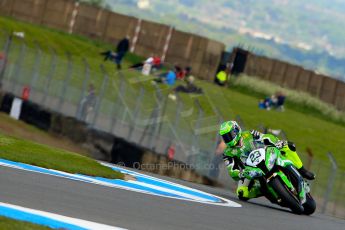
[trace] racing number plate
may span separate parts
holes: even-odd
[[[262,149],[258,149],[251,152],[248,157],[246,161],[246,164],[250,166],[255,167],[262,161],[265,160],[265,149],[261,148]]]

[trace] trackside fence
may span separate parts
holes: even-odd
[[[219,137],[216,131],[223,118],[215,111],[211,117],[203,109],[197,97],[182,97],[172,101],[168,96],[172,89],[160,84],[151,84],[151,78],[143,76],[136,70],[109,71],[109,67],[101,65],[96,68],[91,66],[85,59],[77,60],[68,53],[58,54],[53,50],[42,50],[38,44],[29,45],[0,31],[0,82],[3,90],[13,93],[18,97],[22,97],[23,89],[30,89],[30,100],[52,110],[85,122],[91,127],[108,132],[161,154],[167,154],[170,158],[186,163],[195,169],[198,173],[216,180],[228,187],[235,187],[236,185],[229,177],[222,163],[222,154],[215,154]],[[331,153],[327,153],[327,161],[315,160],[305,153],[300,153],[307,167],[316,173],[317,179],[311,183],[312,193],[317,200],[318,211],[343,218],[345,217],[345,172],[339,169]],[[245,127],[244,121],[237,117],[238,121]],[[282,131],[282,137],[287,136]]]

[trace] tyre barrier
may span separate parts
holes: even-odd
[[[88,150],[92,155],[95,158],[99,160],[108,161],[106,162],[111,162],[111,152],[113,145],[114,141],[114,137],[113,135],[106,132],[90,128],[86,130],[87,134],[84,136],[87,137],[86,141],[87,142],[82,145],[86,147],[86,144],[88,144]]]
[[[46,131],[48,131],[50,127],[51,123],[51,114],[50,112],[43,109],[37,104],[29,101],[23,101],[21,108],[19,119],[24,121],[25,122],[35,126]],[[16,97],[13,94],[9,93],[5,93],[2,97],[0,111],[10,114],[13,102]]]
[[[50,129],[48,130],[52,133],[66,137],[76,143],[83,143],[87,142],[87,138],[89,131],[86,123],[82,121],[80,121],[73,117],[65,116],[59,113],[53,112],[52,112]]]
[[[111,150],[111,163],[119,164],[120,165],[133,168],[137,168],[137,165],[142,163],[142,158],[145,151],[144,149],[128,142],[122,138],[113,137],[113,144]]]
[[[22,107],[19,119],[22,120],[27,123],[35,126],[43,130],[47,131],[50,129],[51,123],[51,114],[50,112],[43,109],[37,104],[30,101],[23,101]]]
[[[13,101],[15,97],[13,94],[5,93],[7,94],[2,95],[1,106],[0,111],[4,112],[8,114],[10,113]]]

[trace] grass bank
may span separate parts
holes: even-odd
[[[16,120],[12,118],[7,114],[0,112],[0,133],[1,133],[18,138],[27,140],[35,142],[54,147],[56,148],[78,153],[85,156],[90,156],[87,150],[74,143],[70,140],[64,137],[59,136],[49,133],[38,128],[28,124],[20,120]]]
[[[20,221],[0,216],[0,229],[12,229],[31,230],[48,230],[53,229],[48,227],[35,224],[23,221]]]
[[[230,90],[236,90],[243,93],[253,95],[259,98],[264,98],[267,96],[273,95],[275,92],[280,91],[284,93],[287,97],[285,105],[297,111],[323,119],[328,120],[340,125],[345,126],[345,113],[338,110],[332,105],[326,103],[317,98],[316,98],[305,92],[297,91],[281,87],[273,83],[259,79],[255,77],[250,77],[245,75],[241,75],[235,79],[233,77],[230,86]]]
[[[90,158],[71,152],[55,148],[25,140],[1,134],[0,135],[0,158],[6,159],[11,161],[20,162],[45,168],[58,170],[70,173],[103,177],[113,179],[123,179],[124,175],[100,164],[96,161]]]
[[[106,50],[115,50],[117,43],[112,44],[103,42],[104,41],[90,39],[84,36],[72,34],[55,29],[26,22],[19,21],[9,17],[1,17],[0,19],[0,30],[5,36],[12,32],[24,32],[24,39],[27,45],[32,48],[36,48],[38,46],[44,51],[49,51],[54,50],[58,56],[65,56],[66,52],[68,52],[74,56],[83,57],[94,60],[89,64],[96,67],[96,69],[103,60],[99,53]],[[124,67],[142,60],[143,58],[137,55],[128,52],[124,59]],[[6,39],[4,36],[2,39]],[[92,63],[97,64],[92,65]]]

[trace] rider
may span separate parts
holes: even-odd
[[[292,161],[294,165],[302,176],[308,180],[312,180],[315,178],[314,174],[305,169],[296,151],[295,145],[291,142],[283,141],[270,134],[264,134],[254,130],[250,131],[242,131],[236,121],[227,121],[223,123],[222,122],[219,133],[222,137],[227,147],[224,151],[223,158],[229,174],[234,180],[239,182],[236,192],[239,198],[245,200],[261,196],[260,185],[257,181],[250,179],[257,176],[258,171],[245,167],[241,160],[242,157],[246,157],[242,153],[249,153],[252,149],[252,141],[260,142],[266,145],[273,145],[278,148],[287,159]]]

